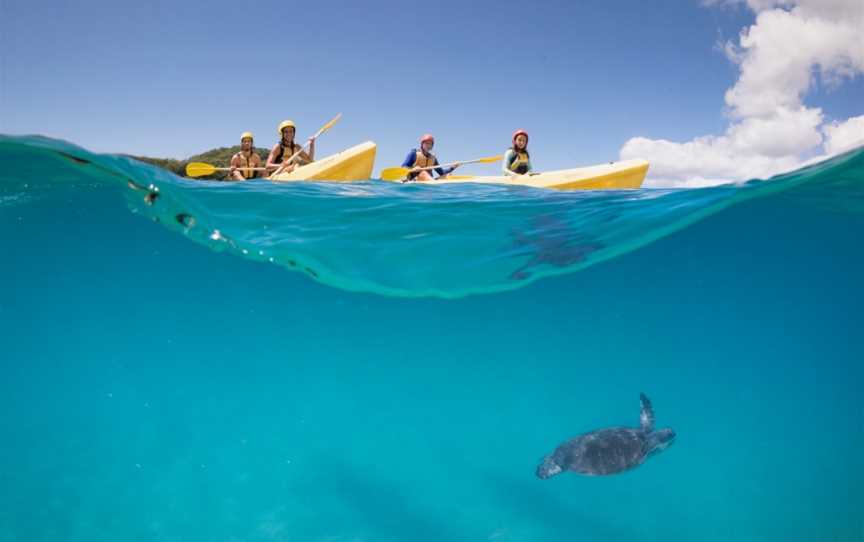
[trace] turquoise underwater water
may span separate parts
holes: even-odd
[[[512,188],[404,186],[372,182],[349,185],[225,185],[187,181],[121,157],[94,155],[67,143],[39,138],[0,138],[0,247],[0,541],[483,541],[859,541],[864,540],[864,316],[864,149],[770,181],[707,189],[572,194]],[[616,476],[535,478],[534,469],[559,443],[590,429],[638,424],[640,391],[652,398],[659,426],[676,430],[676,443],[638,468]]]

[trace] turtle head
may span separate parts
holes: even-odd
[[[664,428],[653,432],[648,435],[648,455],[654,455],[666,449],[674,443],[676,436],[675,432],[670,428]]]
[[[537,468],[536,471],[536,476],[541,479],[547,479],[562,472],[562,467],[555,461],[554,456],[547,456]]]

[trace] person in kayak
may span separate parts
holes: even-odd
[[[531,174],[532,168],[530,160],[530,156],[527,148],[528,140],[528,133],[524,130],[520,129],[515,132],[512,137],[512,147],[506,151],[502,164],[503,171],[506,175],[511,176]]]
[[[260,156],[255,152],[254,145],[254,135],[250,132],[244,132],[241,136],[241,148],[239,152],[233,155],[230,162],[230,168],[227,180],[234,181],[242,181],[260,176],[258,171],[251,168],[262,168],[262,162]]]
[[[421,170],[421,168],[431,167],[439,165],[438,159],[431,151],[434,146],[434,137],[430,134],[424,134],[420,140],[420,147],[412,149],[406,157],[402,165],[403,168],[411,169],[407,176],[407,180],[428,181],[433,179],[432,171],[438,172],[439,178],[444,178],[459,166],[457,162],[451,167],[447,168],[437,167],[433,170]]]
[[[308,164],[314,161],[315,147],[315,141],[313,137],[308,140],[309,148],[309,152],[301,151],[302,147],[294,142],[294,138],[296,133],[296,126],[292,120],[284,120],[279,126],[277,131],[281,138],[280,142],[274,145],[269,154],[266,165],[268,169],[278,169],[281,165],[283,161],[288,159],[300,150],[300,153],[293,163],[284,167],[281,172],[291,172],[297,167]]]

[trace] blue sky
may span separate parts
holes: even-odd
[[[756,16],[742,7],[705,7],[696,1],[491,2],[441,1],[426,4],[388,1],[348,2],[322,0],[293,2],[153,1],[148,2],[62,1],[43,3],[3,0],[0,11],[0,133],[38,133],[66,139],[95,151],[182,157],[214,147],[235,144],[241,131],[254,131],[258,147],[275,143],[277,122],[289,117],[300,124],[299,137],[305,137],[338,112],[345,114],[339,125],[321,139],[318,152],[325,155],[370,138],[380,144],[376,169],[398,164],[423,131],[437,136],[436,150],[443,160],[469,159],[502,151],[516,127],[529,129],[535,168],[557,169],[617,159],[623,143],[633,136],[682,140],[723,131],[727,125],[722,94],[737,81],[738,69],[716,48],[719,41],[734,39]],[[828,119],[861,115],[864,83],[860,77],[834,90],[818,89],[807,100],[821,106]],[[478,173],[495,167],[479,166]]]

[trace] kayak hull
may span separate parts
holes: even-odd
[[[368,141],[298,168],[289,173],[282,173],[270,178],[271,181],[280,182],[303,181],[325,181],[344,182],[361,181],[370,179],[374,165],[377,147],[374,142]]]
[[[469,183],[514,185],[561,190],[608,190],[639,189],[645,179],[649,165],[647,161],[637,159],[572,169],[547,172],[534,175],[510,176],[478,176],[452,175],[447,178],[421,182],[425,184],[435,184]]]

